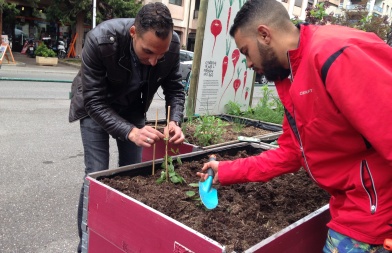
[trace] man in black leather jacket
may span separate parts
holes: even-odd
[[[179,125],[183,117],[183,113],[185,98],[184,90],[182,85],[179,59],[180,41],[178,36],[173,30],[173,23],[170,12],[164,4],[158,2],[145,5],[138,13],[135,19],[113,19],[102,23],[88,33],[83,47],[81,69],[72,83],[72,96],[69,114],[69,122],[79,121],[84,149],[85,169],[85,174],[108,169],[109,163],[109,135],[116,139],[119,153],[119,166],[141,162],[142,147],[150,147],[157,141],[165,137],[162,133],[149,126],[145,126],[145,115],[157,90],[161,85],[165,95],[166,107],[170,106],[170,122],[164,131],[169,131],[171,142],[178,144],[183,142],[184,136]],[[80,196],[78,212],[78,220],[79,236],[82,236],[81,228],[83,208],[83,187]],[[80,241],[78,252],[82,249]]]

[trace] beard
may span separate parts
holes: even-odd
[[[282,67],[279,63],[278,58],[276,54],[273,49],[260,43],[257,41],[258,48],[260,56],[264,59],[263,60],[261,64],[262,70],[263,68],[264,73],[263,73],[266,79],[271,82],[278,81],[282,80],[286,78],[290,75],[290,69],[286,69]]]

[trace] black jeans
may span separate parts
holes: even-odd
[[[89,117],[80,120],[80,126],[82,139],[84,150],[85,176],[90,173],[109,169],[109,135],[102,127]],[[119,154],[118,163],[119,167],[141,162],[142,156],[142,148],[129,141],[123,141],[116,139]],[[81,252],[82,234],[82,230],[81,226],[82,222],[83,206],[83,201],[84,193],[83,195],[84,183],[83,183],[79,199],[77,219],[79,237],[80,241],[78,247],[78,252]]]

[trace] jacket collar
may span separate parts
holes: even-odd
[[[130,48],[132,48],[132,42],[131,37],[128,30],[125,37],[127,37],[126,38],[122,46],[121,45],[121,50],[122,54],[120,58],[119,59],[119,65],[123,67],[125,69],[129,71],[131,71],[130,67],[131,61],[131,51],[134,51]],[[137,58],[135,54],[136,60]],[[132,62],[133,64],[133,61]]]

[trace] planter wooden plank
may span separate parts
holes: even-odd
[[[222,252],[223,248],[220,244],[212,240],[198,232],[132,198],[112,189],[90,177],[87,177],[90,183],[89,189],[88,216],[88,229],[108,241],[118,248],[122,249],[126,252],[175,252],[174,249],[187,249],[187,251],[177,251],[182,253],[201,252]],[[97,241],[93,241],[98,237],[93,236],[89,241],[89,252],[97,253],[106,251],[101,251],[96,247]],[[90,250],[91,246],[95,251]]]
[[[245,251],[244,253],[269,253],[273,252],[286,253],[302,253],[310,251],[315,252],[321,252],[326,240],[328,229],[326,225],[329,221],[331,219],[329,211],[329,205],[326,205],[282,230]]]
[[[214,115],[214,116],[224,121],[229,122],[238,122],[248,127],[250,126],[264,130],[268,131],[269,133],[252,136],[257,138],[261,140],[261,142],[270,143],[276,140],[281,136],[282,132],[282,125],[277,124],[269,122],[263,122],[263,121],[236,116],[224,114]],[[194,148],[192,152],[198,149],[204,149],[204,150],[217,148],[220,147],[235,144],[240,142],[236,137],[232,140],[206,146],[198,146],[194,143],[187,143],[193,146]],[[167,119],[158,119],[157,122],[160,125],[166,125]],[[146,122],[146,125],[155,126],[155,121],[151,120]],[[186,116],[184,120],[185,123],[190,119]],[[180,152],[181,154],[189,152],[184,152]]]
[[[124,253],[128,252],[119,248],[103,237],[98,234],[93,229],[89,229],[89,239],[90,243],[89,252],[104,253],[110,252],[111,253]]]
[[[56,57],[46,57],[36,56],[36,62],[38,65],[47,66],[54,66],[58,64],[58,58]]]

